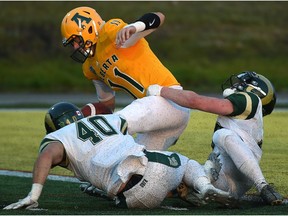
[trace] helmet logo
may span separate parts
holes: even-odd
[[[83,16],[78,13],[77,13],[70,19],[75,22],[79,28],[84,29],[85,27],[86,26],[82,23],[85,21],[87,25],[88,23],[89,25],[89,23],[92,19],[88,17]]]

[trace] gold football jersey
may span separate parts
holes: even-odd
[[[96,52],[94,56],[87,59],[83,65],[83,72],[86,78],[92,80],[102,80],[115,91],[123,90],[131,94],[135,98],[143,98],[146,94],[146,90],[150,84],[158,84],[164,86],[180,85],[173,75],[160,61],[151,50],[147,41],[143,38],[139,40],[136,44],[128,48],[116,48],[116,38],[117,32],[128,24],[119,19],[111,19],[103,26],[99,33],[99,38],[96,47]]]

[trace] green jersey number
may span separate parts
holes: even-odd
[[[77,134],[78,138],[84,142],[88,140],[94,145],[95,145],[103,140],[102,136],[111,136],[117,134],[117,133],[114,129],[107,121],[103,116],[95,116],[88,118],[88,121],[93,125],[93,129],[87,125],[82,121],[80,121],[76,123],[77,129]]]
[[[134,88],[141,92],[142,93],[145,91],[144,87],[139,83],[131,77],[121,71],[116,67],[112,70],[114,70],[114,73],[115,77],[119,77],[123,79],[127,82]],[[111,87],[115,87],[120,88],[126,91],[130,94],[136,99],[137,97],[127,88],[118,84],[114,83],[110,80],[108,80],[109,83]]]

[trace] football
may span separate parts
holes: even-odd
[[[103,103],[99,102],[95,102],[93,103],[89,103],[85,105],[81,108],[82,114],[83,112],[84,117],[86,117],[99,114],[112,114],[112,113],[111,109],[104,105]]]

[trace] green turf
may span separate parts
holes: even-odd
[[[185,202],[176,198],[166,198],[162,204],[162,206],[185,208],[189,210],[174,210],[164,209],[160,207],[156,209],[149,210],[139,209],[120,209],[115,207],[113,201],[108,201],[102,198],[97,198],[84,194],[80,191],[78,183],[70,183],[58,181],[47,181],[45,187],[39,200],[39,207],[40,211],[23,210],[25,209],[9,211],[5,210],[0,210],[0,214],[27,215],[35,214],[40,215],[110,215],[183,215],[235,215],[258,215],[262,214],[275,215],[286,214],[288,206],[287,205],[272,207],[274,206],[265,206],[260,204],[250,203],[245,203],[238,209],[226,209],[217,204],[213,203],[204,207],[196,207],[190,206]],[[31,178],[26,178],[14,177],[0,176],[1,185],[6,185],[1,189],[0,206],[1,208],[26,196],[30,189],[31,185]]]
[[[287,214],[288,206],[286,205],[274,207],[251,204],[245,204],[242,209],[225,209],[221,208],[217,205],[210,205],[203,208],[190,207],[183,201],[176,199],[166,199],[163,205],[189,208],[189,211],[177,211],[164,209],[146,210],[124,210],[115,208],[111,202],[98,198],[91,197],[80,192],[79,185],[75,183],[66,183],[54,181],[47,181],[40,199],[40,208],[49,210],[47,211],[31,211],[19,210],[10,212],[0,210],[0,214],[95,214],[123,214],[127,215],[144,214],[160,214],[164,215],[175,214],[245,214],[249,215],[256,214]],[[43,123],[45,111],[1,111],[2,117],[0,125],[0,141],[1,145],[0,152],[0,169],[31,171],[36,157],[39,143],[45,133]],[[264,174],[269,182],[274,184],[277,190],[287,198],[288,194],[287,156],[287,126],[288,112],[276,111],[271,115],[264,118],[265,129],[263,146],[264,152],[261,166]],[[192,113],[189,124],[187,128],[176,145],[169,149],[177,151],[201,162],[205,161],[210,150],[210,146],[213,127],[216,116],[211,114],[196,111]],[[0,176],[0,183],[1,187],[0,196],[0,207],[3,207],[26,196],[31,187],[31,178],[27,178]],[[52,174],[71,175],[71,173],[61,168],[57,168],[50,173]]]

